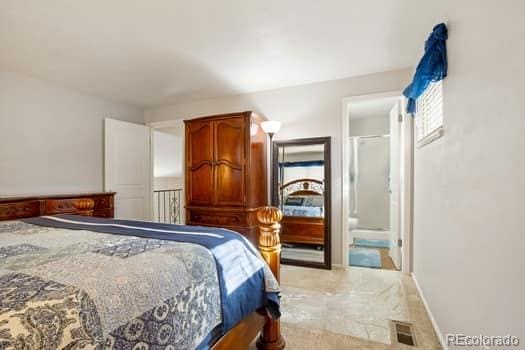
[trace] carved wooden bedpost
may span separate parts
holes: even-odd
[[[281,248],[279,232],[281,227],[280,222],[282,218],[282,213],[278,208],[272,207],[262,207],[257,212],[257,216],[259,223],[260,236],[259,237],[259,250],[261,254],[270,267],[278,282],[280,281],[280,258]],[[274,320],[267,316],[267,320],[263,330],[257,342],[257,348],[261,350],[279,350],[285,348],[285,342],[280,333],[280,320]]]
[[[75,214],[79,215],[88,216],[92,216],[95,204],[94,200],[90,198],[79,198],[73,200],[73,206],[76,210]]]

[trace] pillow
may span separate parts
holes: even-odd
[[[303,197],[297,196],[290,196],[286,198],[285,205],[302,206],[305,198]]]
[[[313,207],[323,207],[324,205],[324,196],[320,195],[313,195],[305,198],[304,206]]]

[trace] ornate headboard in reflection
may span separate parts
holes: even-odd
[[[305,195],[324,195],[324,182],[316,179],[307,178],[303,178],[290,181],[282,186],[281,187],[281,195],[283,198],[292,195],[298,195],[296,196]]]
[[[280,188],[283,208],[283,218],[281,222],[281,239],[283,243],[298,244],[311,244],[321,246],[325,246],[325,219],[322,213],[323,208],[312,206],[303,206],[303,202],[301,198],[300,209],[295,208],[296,204],[289,205],[290,196],[307,197],[313,196],[318,197],[324,197],[324,185],[322,181],[310,178],[302,178],[290,181],[286,183]]]

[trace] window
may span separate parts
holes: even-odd
[[[417,146],[421,147],[435,140],[443,135],[443,116],[442,81],[432,82],[421,96],[417,100],[416,115],[415,119],[416,129],[416,134]]]

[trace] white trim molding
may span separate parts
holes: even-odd
[[[342,128],[341,132],[342,146],[342,184],[341,188],[342,194],[342,206],[341,225],[343,233],[342,238],[342,260],[343,268],[348,268],[348,256],[349,244],[348,223],[350,196],[350,157],[349,130],[350,126],[349,119],[349,105],[358,101],[389,97],[398,97],[402,96],[402,91],[388,91],[379,93],[354,96],[343,98],[341,104],[341,122]],[[403,255],[402,272],[410,274],[412,267],[411,261],[412,257],[412,231],[410,226],[410,231],[406,233],[408,236],[405,243],[403,241]],[[410,193],[409,200],[411,205],[413,188],[409,188]],[[410,123],[408,130],[413,131],[413,123]],[[411,214],[408,220],[413,220]],[[413,148],[413,143],[409,146]]]
[[[448,347],[443,337],[443,335],[439,328],[439,327],[433,315],[426,299],[422,291],[414,273],[412,271],[411,276],[412,278],[416,287],[418,293],[421,299],[432,324],[434,331],[443,349],[444,350],[448,350]]]
[[[440,127],[436,129],[429,134],[427,135],[417,142],[417,148],[420,148],[426,145],[443,136],[444,132],[443,126],[440,126]]]

